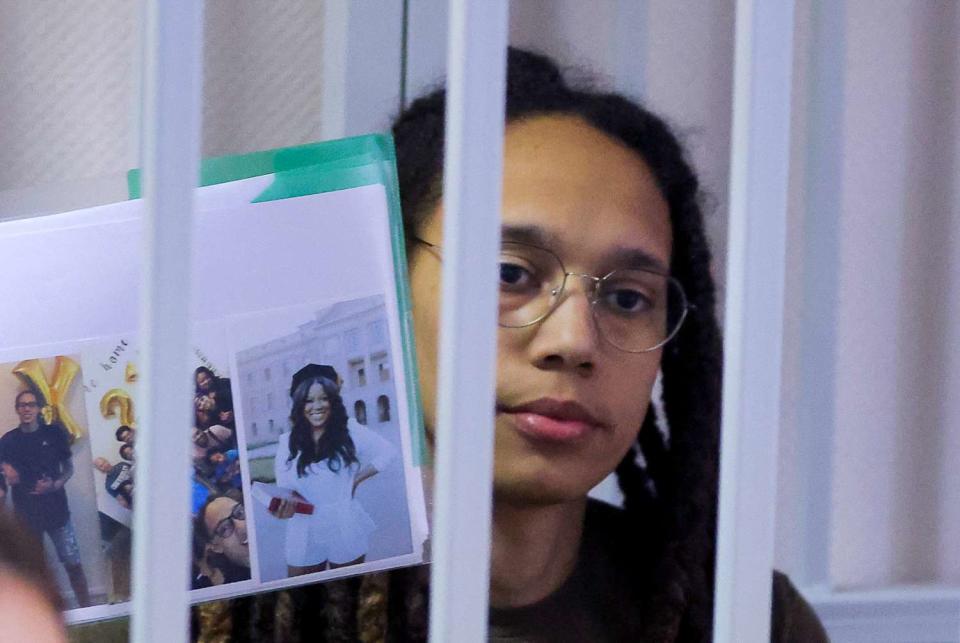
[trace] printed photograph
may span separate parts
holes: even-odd
[[[191,586],[196,589],[250,579],[250,560],[244,523],[242,485],[230,382],[221,351],[208,352],[195,347],[193,369],[189,373],[192,389],[190,426],[182,428],[183,439],[191,439],[191,515],[193,531],[191,569]],[[110,575],[109,603],[124,602],[130,599],[132,528],[136,474],[136,437],[142,429],[138,403],[139,380],[137,342],[130,337],[119,337],[92,343],[83,351],[84,369],[89,376],[85,383],[87,415],[90,420],[91,460],[99,514],[101,543]]]
[[[31,358],[0,365],[0,507],[11,514],[42,543],[68,610],[106,603],[112,590],[101,549],[100,529],[95,494],[87,416],[84,406],[84,382],[79,355],[60,355],[46,358]]]
[[[101,545],[108,569],[108,603],[121,603],[129,600],[131,590],[132,516],[136,462],[135,443],[139,424],[137,418],[137,397],[138,389],[137,350],[131,338],[127,336],[94,341],[84,347],[82,358],[87,416],[92,457],[83,465],[92,471],[96,496]]]
[[[191,429],[193,473],[192,478],[193,553],[192,588],[198,589],[251,579],[250,557],[237,433],[230,377],[199,348],[195,352],[198,362],[193,372],[193,425]]]
[[[381,295],[332,304],[307,313],[276,313],[238,320],[234,330],[237,385],[250,474],[253,522],[261,581],[318,573],[411,554],[412,544],[402,432],[409,429],[397,410],[397,392],[385,303]]]

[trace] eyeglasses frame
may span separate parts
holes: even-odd
[[[212,536],[221,540],[225,540],[233,535],[236,531],[236,520],[245,520],[245,509],[243,503],[238,502],[231,511],[230,515],[219,521],[212,531]],[[227,523],[231,526],[228,534],[220,536],[219,532],[222,524],[226,528]],[[239,509],[243,514],[243,519],[235,515]]]
[[[596,317],[595,305],[599,299],[597,295],[600,284],[612,275],[625,269],[616,269],[601,277],[585,273],[568,272],[562,260],[552,249],[524,242],[510,241],[506,243],[533,248],[548,253],[557,261],[563,273],[563,278],[559,287],[551,291],[551,296],[556,297],[556,302],[551,305],[546,312],[529,322],[519,325],[502,324],[498,319],[498,326],[505,328],[528,328],[543,321],[558,308],[561,303],[568,277],[579,277],[592,282],[592,298],[588,296],[593,320],[600,331],[600,324]],[[607,337],[606,333],[600,332],[601,337],[608,343],[621,351],[633,354],[641,354],[658,350],[674,338],[678,333],[689,313],[696,306],[689,302],[682,284],[673,276],[654,270],[644,268],[639,270],[663,277],[677,285],[682,301],[682,309],[675,327],[665,338],[652,347],[641,350],[630,350],[620,347]],[[442,250],[439,245],[427,241],[417,236],[412,236],[413,241],[429,248],[442,260]]]

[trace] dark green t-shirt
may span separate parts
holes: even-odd
[[[622,562],[629,546],[622,534],[629,533],[624,524],[624,513],[619,509],[591,500],[588,505],[579,560],[571,577],[554,593],[536,604],[513,609],[490,609],[489,641],[497,643],[518,643],[604,641],[632,640],[637,615],[632,606],[639,604],[640,599],[635,590],[637,583],[629,578]],[[783,574],[773,573],[773,610],[771,626],[771,640],[778,643],[817,643],[828,640],[822,626],[812,609]]]

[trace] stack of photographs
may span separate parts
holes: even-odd
[[[7,277],[0,286],[0,296],[30,289],[29,305],[0,312],[0,507],[20,518],[43,543],[74,623],[129,612],[133,514],[148,495],[137,490],[137,437],[145,431],[162,431],[173,439],[191,440],[191,494],[188,519],[192,525],[191,598],[196,602],[425,562],[429,533],[420,468],[424,455],[395,190],[387,138],[363,137],[299,149],[300,166],[276,171],[285,150],[214,161],[198,196],[194,259],[192,365],[183,375],[194,391],[187,423],[172,428],[141,425],[140,343],[136,334],[141,201],[135,200],[53,216],[0,223],[0,255]]]

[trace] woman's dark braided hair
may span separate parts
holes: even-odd
[[[644,423],[636,446],[616,468],[631,529],[636,536],[636,579],[648,579],[646,604],[637,611],[638,638],[646,641],[709,640],[711,633],[721,378],[721,342],[715,318],[715,292],[699,200],[699,183],[675,136],[661,119],[620,95],[570,87],[553,61],[537,54],[511,49],[508,54],[506,117],[508,123],[545,115],[577,116],[637,153],[648,165],[668,203],[673,233],[671,273],[682,283],[693,309],[678,334],[666,348],[662,357],[663,399],[670,437],[668,446],[651,412]],[[393,127],[407,240],[411,240],[442,196],[442,177],[445,93],[440,89],[414,102],[398,119]],[[644,466],[637,464],[636,449],[642,451]]]
[[[568,86],[557,66],[546,57],[512,48],[508,54],[506,117],[508,123],[546,115],[567,115],[580,118],[637,153],[647,164],[669,206],[673,235],[671,274],[683,284],[692,309],[679,333],[662,352],[663,403],[670,439],[665,439],[651,409],[642,425],[637,442],[617,467],[632,550],[624,564],[631,567],[644,603],[632,610],[624,606],[624,618],[631,621],[632,641],[710,641],[712,623],[722,357],[720,336],[715,317],[715,288],[710,270],[711,258],[703,227],[698,181],[678,141],[664,121],[621,95]],[[441,88],[413,102],[393,125],[405,230],[408,244],[442,197],[445,92]],[[324,592],[325,612],[335,608],[355,615],[344,630],[333,626],[337,619],[327,619],[325,630],[313,630],[328,640],[352,640],[369,627],[382,633],[385,624],[364,621],[364,605],[387,594],[387,640],[423,640],[426,636],[428,590],[424,573],[411,569],[391,572],[389,582],[372,575],[337,600],[327,591],[309,587],[302,592]],[[365,586],[378,586],[382,589],[365,591]],[[296,603],[304,598],[293,592]]]

